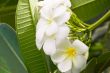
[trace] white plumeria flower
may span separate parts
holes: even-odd
[[[85,68],[87,59],[88,57],[88,51],[89,47],[84,44],[84,43],[79,40],[76,40],[71,44],[69,40],[65,39],[67,40],[63,40],[61,44],[60,43],[58,47],[57,45],[57,50],[55,54],[51,56],[52,61],[56,64],[57,64],[59,70],[63,73],[80,73],[80,71],[81,71]]]
[[[66,25],[66,24],[57,28],[55,27],[57,26],[51,25],[49,28],[48,25],[45,24],[45,22],[41,22],[42,24],[39,23],[39,26],[37,26],[38,29],[36,31],[36,44],[39,50],[42,48],[43,45],[43,49],[44,51],[47,55],[51,55],[55,53],[56,51],[56,47],[57,43],[61,43],[59,42],[61,41],[68,36],[68,35],[70,31],[69,27]],[[49,36],[47,33],[49,32],[49,34],[54,33],[52,32],[57,32],[55,33],[54,34]]]

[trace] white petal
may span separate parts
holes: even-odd
[[[38,4],[38,6],[42,7],[43,5],[44,7],[44,1],[39,1]]]
[[[77,56],[73,58],[73,64],[74,68],[78,69],[82,69],[84,66],[85,68],[86,62],[87,61],[84,56],[78,55]]]
[[[56,8],[60,3],[61,5],[62,0],[44,0],[44,6],[49,6],[47,7]]]
[[[89,47],[79,40],[75,40],[72,45],[73,45],[73,46],[77,51],[79,54],[83,54],[87,52],[89,49]]]
[[[45,18],[40,18],[38,21],[36,28],[36,29],[43,28],[46,26],[47,26],[48,23],[47,20],[43,19]]]
[[[40,50],[42,48],[43,42],[40,42],[36,41],[37,48]]]
[[[44,6],[51,6],[52,4],[52,0],[44,0]]]
[[[66,72],[70,70],[72,67],[72,61],[69,59],[68,59],[64,60],[64,61],[59,63],[58,65],[58,69],[62,72]]]
[[[72,72],[70,73],[80,73],[80,70],[78,69],[72,68]]]
[[[85,53],[84,56],[86,59],[87,60],[89,56],[89,51]]]
[[[53,1],[53,5],[54,7],[58,7],[60,4],[61,6],[62,0],[51,0]]]
[[[65,73],[72,73],[72,70],[70,70],[66,72],[62,72]]]
[[[57,44],[58,43],[59,43],[67,37],[68,37],[70,30],[70,28],[66,25],[64,25],[60,27],[56,35]]]
[[[44,6],[48,6],[54,8],[55,8],[61,4],[67,6],[67,7],[71,7],[71,4],[70,0],[44,0]]]
[[[53,35],[54,34],[58,31],[58,25],[54,22],[52,22],[52,23],[48,25],[48,27],[46,31],[46,35],[49,36]]]
[[[45,21],[42,19],[41,18],[38,22],[37,26],[36,27],[36,44],[39,50],[40,50],[44,42],[45,38],[44,35],[45,37],[45,32],[47,28]]]
[[[52,61],[55,63],[59,63],[63,61],[65,61],[63,60],[67,57],[59,50],[56,50],[56,53],[51,56]]]
[[[40,19],[37,24],[36,29],[36,35],[37,41],[41,41],[43,39],[45,32],[47,28],[47,26],[45,20],[41,19]]]
[[[55,21],[60,25],[61,25],[68,21],[69,20],[71,15],[70,12],[65,12],[64,14],[56,18]]]
[[[52,12],[53,14],[52,8],[48,7],[49,6],[45,6],[41,8],[40,13],[41,13],[41,17],[42,17],[48,20],[48,19],[52,18]]]
[[[62,40],[59,44],[57,41],[57,47],[62,50],[64,50],[68,48],[72,47],[71,42],[67,39]]]
[[[63,73],[80,73],[80,70],[78,69],[76,69],[72,67],[72,69],[66,72]]]
[[[47,39],[44,44],[43,47],[44,52],[48,55],[52,55],[55,54],[56,50],[56,45],[55,40],[51,39]]]
[[[68,7],[71,7],[71,3],[70,0],[64,0],[64,5]]]
[[[66,13],[67,8],[65,6],[61,5],[56,8],[55,9],[53,14],[54,14],[53,18],[55,18],[62,15],[62,13],[63,15],[65,11]]]
[[[40,42],[37,38],[36,40],[36,44],[38,49],[40,50],[42,47],[45,41],[45,36]]]

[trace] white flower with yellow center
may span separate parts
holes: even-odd
[[[63,73],[80,73],[80,71],[81,71],[85,68],[87,59],[88,57],[88,51],[89,47],[84,44],[84,43],[79,40],[75,40],[72,44],[68,41],[70,40],[65,39],[67,40],[61,41],[63,42],[56,47],[58,48],[55,54],[51,56],[52,61],[57,65],[59,70]]]

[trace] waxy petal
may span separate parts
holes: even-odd
[[[51,18],[52,18],[53,13],[52,8],[47,7],[49,6],[45,6],[43,7],[42,7],[40,11],[41,15],[41,17],[42,17],[48,20]]]
[[[46,21],[45,20],[41,18],[38,22],[36,28],[36,38],[37,40],[35,41],[40,41],[38,42],[42,41],[43,38],[46,30],[47,28]]]
[[[51,56],[52,61],[56,64],[61,62],[65,60],[66,56],[59,50],[56,50],[56,53]]]
[[[37,29],[44,28],[46,26],[47,27],[48,22],[46,22],[48,21],[43,18],[40,18],[38,21],[36,28]]]
[[[71,3],[70,0],[64,0],[64,5],[68,7],[71,7]]]
[[[50,8],[53,2],[52,0],[44,0],[44,6],[50,6]]]
[[[67,9],[68,8],[62,5],[58,6],[58,7],[54,9],[53,18],[56,18],[60,16],[66,12]]]
[[[66,72],[63,73],[80,73],[80,70],[79,69],[75,69],[73,66],[72,69]]]
[[[54,22],[50,23],[52,24],[49,24],[47,29],[46,30],[46,35],[48,36],[52,36],[57,33],[58,29],[58,25]]]
[[[70,30],[70,28],[66,25],[62,25],[64,26],[59,27],[59,31],[57,32],[56,37],[57,44],[58,44],[63,40],[68,37]]]
[[[36,29],[36,44],[39,50],[41,49],[43,44],[45,40],[45,36],[44,38],[45,35],[45,32],[47,28],[47,25],[45,24],[47,24],[45,20],[42,18],[40,18],[37,24]]]
[[[80,73],[81,70],[77,69],[76,69],[73,67],[71,71],[71,73]]]
[[[79,54],[83,54],[87,52],[88,52],[89,48],[89,47],[79,40],[75,40],[72,45],[73,45],[73,46],[77,51]]]
[[[67,49],[72,47],[71,42],[66,38],[59,43],[57,43],[57,47],[58,49],[66,51]]]
[[[86,62],[87,61],[84,56],[78,55],[77,56],[73,58],[73,67],[77,69],[82,69],[84,66],[85,68]]]
[[[64,61],[59,63],[58,65],[58,69],[62,72],[66,72],[70,70],[72,67],[72,61],[69,59],[68,59],[64,60]]]
[[[84,54],[83,54],[86,59],[87,60],[89,56],[89,51],[87,52]]]
[[[43,47],[44,52],[48,55],[52,55],[55,54],[56,50],[56,44],[54,39],[47,39],[44,44]]]
[[[44,0],[44,6],[49,6],[47,7],[55,8],[61,4],[62,2],[62,0]]]
[[[36,40],[36,44],[38,49],[40,50],[42,47],[45,41],[45,36],[40,42],[37,38]]]
[[[63,72],[64,73],[72,73],[72,72],[71,68],[69,71]]]
[[[39,8],[40,7],[44,6],[44,1],[39,1],[38,4]]]
[[[64,24],[69,20],[71,16],[70,12],[66,12],[54,20],[60,25],[63,25]]]

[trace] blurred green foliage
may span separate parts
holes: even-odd
[[[10,24],[14,29],[15,27],[15,13],[18,0],[0,0],[0,23],[6,23]]]
[[[7,73],[1,68],[5,66],[8,72],[9,73],[11,72],[14,73],[19,73],[20,70],[20,73],[27,73],[27,72],[26,68],[27,68],[29,73],[45,73],[51,71],[51,67],[53,69],[57,68],[51,63],[49,58],[42,53],[38,52],[35,45],[35,20],[33,15],[35,15],[30,11],[34,11],[34,7],[35,1],[36,0],[19,0],[18,8],[17,6],[18,0],[0,0],[0,23],[8,23],[11,27],[10,27],[5,24],[1,24],[0,27],[0,67],[0,73]],[[101,28],[96,28],[98,29],[94,30],[93,35],[95,35],[95,39],[94,37],[92,43],[90,50],[90,56],[89,58],[87,68],[81,73],[100,73],[104,70],[109,66],[110,66],[110,27],[110,19],[108,19],[108,20],[103,23],[102,22]],[[72,10],[76,13],[79,18],[85,22],[92,21],[91,23],[92,23],[103,16],[106,12],[108,10],[110,10],[110,0],[71,0],[72,4]],[[25,18],[21,18],[23,17],[21,14],[25,15],[23,16],[25,17],[28,16],[30,17]],[[25,69],[24,62],[26,65],[26,67]],[[18,12],[16,13],[16,7]],[[27,11],[27,14],[24,13]],[[36,15],[38,14],[35,11]],[[14,28],[14,30],[11,28],[12,27]],[[17,36],[16,37],[16,32],[17,32]],[[8,43],[5,41],[6,40],[8,41]],[[16,29],[17,31],[15,31],[15,27]],[[11,48],[9,46],[10,44]],[[22,54],[20,52],[21,50]],[[3,65],[1,65],[2,62]],[[13,71],[16,70],[16,72]],[[15,19],[16,16],[16,21]],[[36,20],[37,22],[37,17]],[[14,25],[16,24],[17,26]],[[108,25],[109,25],[109,26],[105,26]],[[32,1],[32,3],[30,2]],[[28,20],[30,21],[27,21]],[[95,33],[96,32],[98,33]],[[5,40],[4,39],[5,37]],[[44,61],[45,60],[47,61]],[[42,66],[39,66],[40,65]],[[53,73],[53,70],[52,71]]]
[[[3,59],[6,63],[7,64],[3,63],[4,66],[7,66],[8,67],[10,72],[6,72],[8,73],[19,73],[19,72],[23,73],[27,73],[27,70],[23,62],[23,61],[19,48],[20,48],[18,44],[18,42],[15,31],[8,25],[6,24],[0,24],[0,58],[4,58]],[[1,66],[3,64],[0,64],[0,68],[0,69],[3,68],[3,66]],[[0,73],[5,73],[5,72],[1,72],[1,70],[0,71]]]

